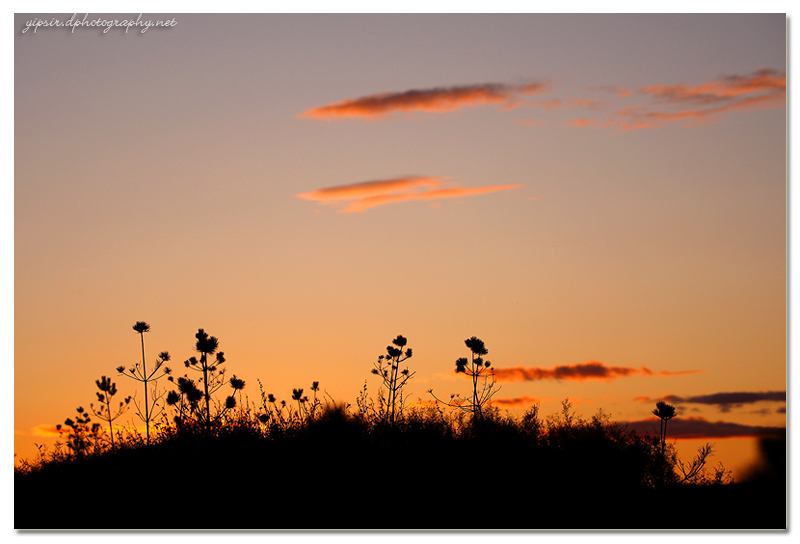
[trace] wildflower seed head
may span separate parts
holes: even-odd
[[[149,324],[143,321],[137,321],[133,327],[133,330],[140,334],[142,334],[146,332],[149,332],[150,328]]]
[[[217,337],[209,336],[203,329],[199,329],[196,335],[197,340],[196,345],[196,351],[207,355],[212,354],[217,351],[219,344]]]
[[[478,355],[484,355],[488,354],[488,350],[486,349],[483,341],[474,336],[464,341],[466,346],[471,350],[473,354]]]
[[[387,346],[388,359],[389,358],[393,358],[391,359],[398,357],[402,354],[402,350],[392,346]]]
[[[245,381],[240,379],[239,379],[234,375],[230,380],[231,387],[235,390],[239,390],[243,389],[245,385]]]

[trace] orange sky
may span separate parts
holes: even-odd
[[[408,337],[415,377],[406,388],[413,400],[466,392],[469,385],[453,373],[455,359],[468,355],[463,340],[474,335],[484,340],[499,378],[498,406],[519,413],[538,399],[543,415],[557,412],[567,396],[586,418],[601,408],[617,422],[647,420],[656,400],[673,398],[687,438],[701,425],[726,465],[744,466],[752,455],[752,432],[785,425],[786,359],[786,20],[784,15],[574,15],[456,16],[206,15],[174,14],[177,26],[137,32],[45,29],[21,33],[31,15],[14,17],[14,452],[25,458],[35,454],[34,442],[53,444],[43,433],[95,400],[93,381],[139,361],[142,347],[131,326],[142,319],[153,327],[145,336],[148,362],[167,349],[179,374],[200,327],[219,338],[229,372],[243,378],[251,402],[259,400],[258,382],[282,400],[314,381],[336,401],[354,403],[365,382],[374,397],[379,384],[369,370],[397,334]],[[117,377],[121,394],[134,394],[134,383]]]

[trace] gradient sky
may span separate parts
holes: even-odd
[[[140,361],[140,343],[131,325],[144,319],[153,329],[145,336],[148,362],[167,349],[177,374],[193,352],[194,334],[201,327],[219,339],[230,373],[244,379],[251,401],[259,398],[258,380],[281,400],[314,381],[336,401],[354,403],[364,383],[374,397],[380,384],[369,370],[392,338],[402,333],[413,350],[410,401],[467,392],[469,384],[454,374],[455,360],[468,354],[464,338],[483,338],[502,387],[494,401],[514,414],[539,401],[542,415],[556,413],[567,396],[586,418],[601,408],[616,421],[647,421],[656,400],[667,399],[679,408],[673,427],[680,443],[717,442],[717,460],[739,469],[753,452],[753,441],[737,438],[786,423],[786,17],[782,15],[144,15],[144,19],[176,19],[177,26],[139,31],[47,28],[21,32],[32,16],[16,15],[14,29],[14,404],[15,454],[31,458],[35,442],[53,444],[48,430],[94,400],[94,380]],[[121,393],[134,394],[134,382],[116,378]]]

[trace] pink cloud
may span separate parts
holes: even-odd
[[[434,201],[467,197],[520,188],[525,185],[519,184],[507,184],[465,188],[451,182],[446,184],[444,180],[449,178],[426,176],[410,176],[385,180],[362,182],[349,185],[330,187],[296,195],[298,198],[326,203],[335,203],[343,201],[351,201],[344,207],[339,209],[337,213],[356,213],[384,205],[418,200],[427,201]]]

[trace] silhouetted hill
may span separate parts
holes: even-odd
[[[456,428],[436,418],[406,418],[394,426],[364,422],[335,410],[304,426],[265,432],[251,425],[232,425],[207,434],[197,430],[168,434],[149,446],[123,447],[84,459],[46,464],[28,473],[15,472],[15,528],[20,529],[561,529],[692,529],[786,528],[786,487],[780,478],[762,478],[757,482],[711,485],[677,485],[665,477],[653,439],[616,426],[595,421],[531,429],[507,420],[489,420]]]

